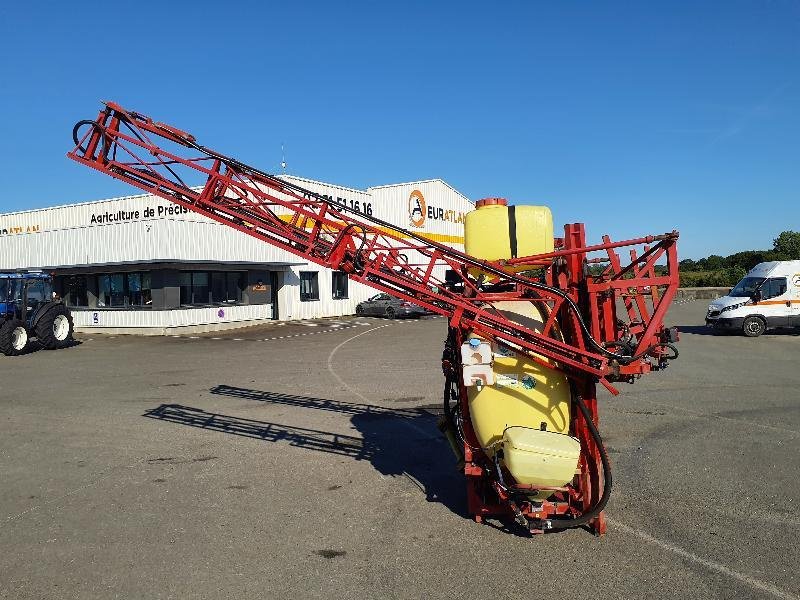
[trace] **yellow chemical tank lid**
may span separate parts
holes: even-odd
[[[513,449],[565,458],[574,458],[580,455],[580,442],[574,437],[564,434],[519,426],[514,426],[504,429],[504,444],[509,444]]]

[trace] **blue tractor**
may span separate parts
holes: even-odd
[[[56,349],[71,345],[74,327],[71,314],[64,303],[54,297],[51,277],[45,273],[26,272],[24,273],[0,273],[0,352],[8,356],[18,355],[26,352],[32,338],[38,338],[39,343],[46,349]]]

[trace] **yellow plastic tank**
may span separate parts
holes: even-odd
[[[503,438],[504,462],[506,466],[519,483],[535,486],[548,487],[560,487],[571,481],[576,472],[581,451],[580,442],[570,435],[515,426],[505,430]]]
[[[503,438],[503,434],[508,427],[521,426],[540,430],[543,423],[547,432],[568,433],[570,424],[570,409],[571,393],[566,376],[555,369],[538,364],[525,355],[497,345],[493,358],[494,384],[466,387],[472,424],[480,444],[492,456]],[[524,301],[495,302],[494,307],[511,320],[536,331],[542,331],[545,318],[534,304]]]
[[[465,219],[465,252],[477,258],[492,261],[552,252],[554,248],[553,221],[550,209],[545,206],[532,206],[528,205],[510,206],[504,198],[487,198],[476,202],[476,210],[469,212]],[[526,270],[524,264],[518,270]]]

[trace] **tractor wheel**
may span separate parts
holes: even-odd
[[[38,320],[35,327],[35,331],[40,343],[47,349],[58,349],[67,346],[72,340],[74,328],[71,316],[67,308],[62,304],[54,304]]]
[[[28,347],[29,339],[27,330],[24,323],[18,319],[11,319],[4,322],[0,327],[0,351],[7,356],[13,356],[23,354]]]
[[[764,321],[762,318],[755,316],[750,316],[745,319],[742,325],[742,328],[745,335],[749,337],[757,337],[764,333],[766,326]]]

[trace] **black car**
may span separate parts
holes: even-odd
[[[388,294],[383,293],[374,296],[360,303],[356,307],[356,315],[384,316],[391,319],[395,318],[412,317],[420,317],[426,314],[425,309],[413,303],[398,299]]]

